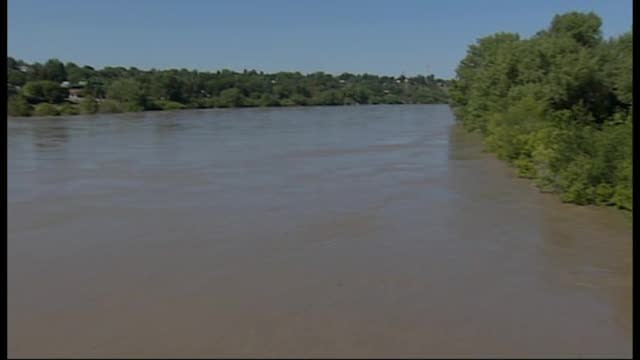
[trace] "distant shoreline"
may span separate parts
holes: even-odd
[[[49,119],[64,118],[87,117],[96,117],[106,115],[125,115],[149,113],[164,113],[188,111],[205,111],[249,109],[263,109],[291,109],[314,108],[326,108],[349,107],[357,107],[364,106],[368,107],[383,106],[415,106],[438,105],[445,105],[450,106],[450,103],[423,103],[421,104],[360,104],[330,105],[305,105],[283,106],[252,106],[216,108],[194,108],[178,109],[156,110],[148,110],[138,111],[101,113],[81,114],[57,115],[38,116],[34,115],[30,116],[17,116],[7,115],[7,119],[13,119],[17,120],[28,119]]]
[[[7,114],[14,116],[52,116],[103,113],[118,113],[154,110],[167,110],[213,108],[316,106],[329,106],[379,104],[424,104],[449,102],[448,90],[452,81],[438,78],[433,75],[399,76],[386,76],[345,73],[334,75],[322,72],[306,74],[295,72],[264,73],[251,70],[240,72],[222,70],[205,72],[182,69],[158,70],[147,70],[111,66],[101,69],[50,59],[44,63],[31,63],[8,57]]]

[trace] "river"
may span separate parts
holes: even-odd
[[[632,224],[619,210],[562,204],[555,195],[539,193],[529,180],[516,178],[506,165],[483,151],[479,138],[460,129],[447,105],[384,105],[376,106],[197,110],[52,118],[12,118],[8,119],[8,357],[473,357],[632,356]]]

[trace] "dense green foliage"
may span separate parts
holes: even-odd
[[[632,36],[630,32],[618,37],[607,40],[602,39],[600,18],[592,13],[571,12],[555,16],[549,28],[527,39],[522,39],[515,33],[498,33],[481,39],[469,47],[467,55],[460,63],[450,91],[452,103],[457,116],[469,130],[481,132],[484,136],[488,149],[515,166],[521,176],[535,179],[541,189],[560,193],[564,201],[580,204],[614,205],[632,211]]]
[[[39,116],[51,116],[60,115],[60,112],[56,106],[52,104],[48,103],[41,103],[36,105],[34,111],[34,115]]]
[[[31,111],[31,107],[27,101],[23,96],[14,96],[9,98],[8,103],[8,113],[17,116],[29,116]]]
[[[64,101],[68,94],[66,89],[59,86],[59,84],[55,82],[47,80],[37,81],[27,82],[22,89],[21,92],[31,103],[39,103],[43,102],[54,103],[60,103]]]
[[[447,82],[432,76],[401,77],[379,76],[365,74],[357,75],[346,73],[336,76],[320,72],[304,75],[297,72],[283,72],[270,74],[254,71],[237,72],[226,70],[214,72],[204,72],[183,70],[153,70],[145,71],[134,68],[108,67],[100,70],[52,59],[43,64],[30,64],[8,57],[8,99],[10,115],[25,116],[38,109],[38,114],[58,114],[137,111],[148,110],[168,110],[190,108],[269,106],[343,105],[368,104],[437,103],[448,103]],[[72,104],[68,99],[70,93],[68,87],[80,91],[79,98]],[[56,106],[38,106],[45,102]]]

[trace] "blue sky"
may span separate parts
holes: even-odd
[[[182,68],[203,70],[234,69],[255,69],[267,72],[288,71],[341,73],[345,72],[396,75],[434,74],[439,77],[451,78],[459,61],[465,54],[467,47],[478,38],[499,31],[517,32],[526,37],[547,26],[554,14],[575,10],[594,11],[603,18],[603,32],[606,38],[632,29],[632,0],[329,0],[90,0],[8,0],[8,52],[10,56],[30,62],[53,58],[101,68],[110,65],[135,66],[143,69]]]

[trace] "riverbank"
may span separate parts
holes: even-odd
[[[266,105],[258,103],[239,106],[190,107],[182,104],[163,107],[150,107],[147,109],[131,110],[124,104],[108,100],[104,100],[93,105],[88,106],[84,103],[75,103],[53,104],[46,103],[40,104],[30,107],[29,115],[16,116],[16,111],[7,115],[17,117],[43,117],[47,116],[51,117],[102,114],[114,114],[144,112],[163,111],[191,110],[206,109],[226,109],[249,108],[279,108],[302,107],[333,106],[356,106],[379,105],[436,105],[443,104],[439,102],[433,103],[412,103],[392,102],[362,103],[324,104],[291,104],[287,105],[271,104]],[[86,111],[87,107],[96,111]]]
[[[456,115],[467,129],[481,133],[488,149],[517,169],[519,176],[532,179],[541,190],[558,193],[563,201],[583,205],[592,204],[617,207],[633,211],[632,112],[632,36],[631,32],[607,40],[603,39],[600,30],[601,20],[596,14],[571,12],[553,17],[549,27],[524,40],[516,33],[498,33],[480,39],[472,45],[457,69],[458,75],[450,92]]]
[[[18,116],[8,115],[8,118],[15,119],[26,119],[41,118],[45,119],[50,118],[59,118],[80,117],[104,115],[113,115],[124,114],[122,115],[145,113],[145,114],[178,112],[183,111],[190,111],[199,110],[203,111],[210,110],[221,110],[244,109],[292,109],[309,108],[336,107],[383,106],[419,105],[450,105],[446,103],[414,104],[384,103],[378,104],[354,104],[332,105],[301,105],[279,106],[258,106],[228,107],[196,108],[183,108],[177,109],[155,110],[126,111],[120,112],[106,112],[84,113],[73,113],[53,115],[45,115],[39,116],[35,115],[27,116]]]

